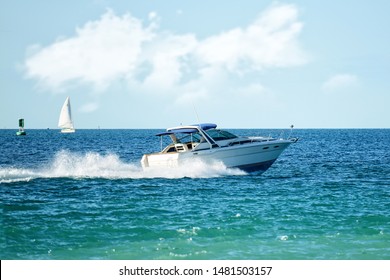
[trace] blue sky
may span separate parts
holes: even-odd
[[[211,122],[227,128],[285,128],[292,124],[299,128],[390,128],[390,38],[388,31],[390,24],[390,1],[381,0],[363,1],[258,1],[209,1],[202,4],[197,1],[131,1],[127,0],[55,1],[7,1],[1,0],[0,21],[1,50],[0,128],[16,128],[18,117],[25,117],[27,128],[56,128],[61,106],[67,96],[71,97],[72,111],[76,128],[161,128],[198,122]]]

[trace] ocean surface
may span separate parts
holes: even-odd
[[[293,130],[293,136],[301,139],[291,145],[264,174],[247,174],[241,171],[226,169],[222,164],[206,165],[198,161],[179,169],[160,169],[143,171],[139,163],[142,154],[160,150],[160,141],[154,134],[163,130],[77,130],[75,134],[62,135],[58,130],[27,130],[27,136],[16,137],[15,130],[0,130],[0,196],[1,206],[0,259],[74,259],[78,260],[115,259],[221,259],[297,259],[301,260],[314,259],[390,259],[390,129],[344,129],[300,130]],[[242,135],[281,135],[282,130],[236,129],[230,131]]]

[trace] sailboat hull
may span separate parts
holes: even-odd
[[[71,128],[65,128],[61,130],[61,133],[74,133],[75,131],[75,129]]]

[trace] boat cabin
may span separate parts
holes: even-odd
[[[232,139],[238,138],[237,136],[227,131],[216,129],[217,125],[213,124],[198,124],[200,125],[184,126],[167,129],[167,131],[156,135],[161,137],[166,135],[170,136],[172,143],[163,149],[161,148],[161,153],[167,153],[184,152],[214,148],[224,146],[231,142]],[[161,145],[162,147],[162,140]]]

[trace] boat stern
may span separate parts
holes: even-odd
[[[141,160],[141,164],[143,168],[156,167],[177,167],[179,164],[179,158],[183,158],[180,156],[185,153],[179,153],[175,152],[177,153],[161,153],[145,154],[143,155]]]
[[[142,156],[141,163],[142,168],[146,168],[149,167],[148,157],[149,156],[145,154],[145,155]]]

